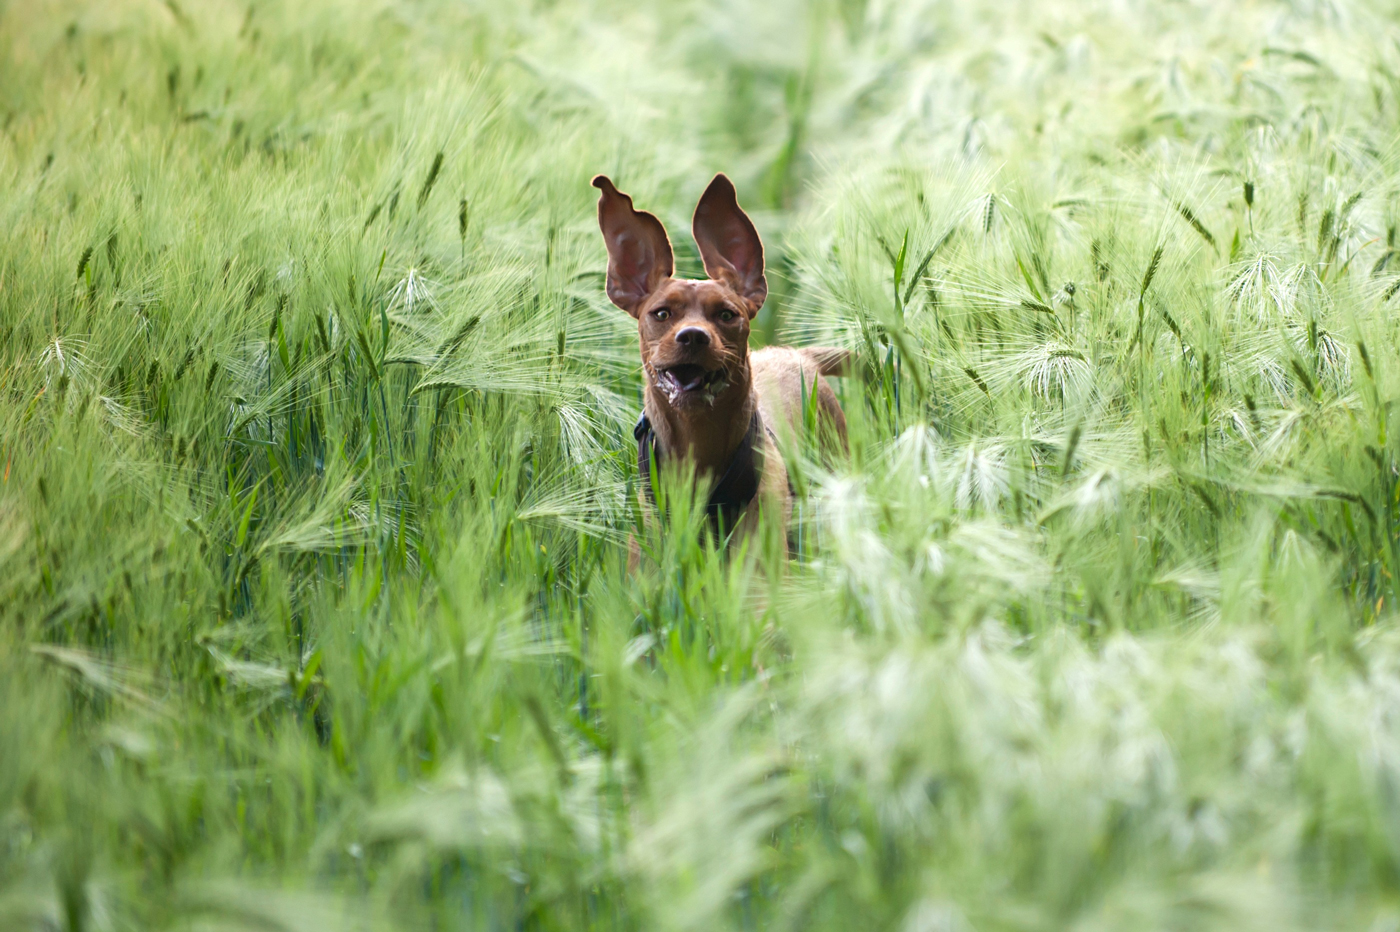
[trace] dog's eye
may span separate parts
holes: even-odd
[[[668,319],[670,315],[670,310],[664,307],[655,310],[652,313],[656,320],[660,321],[664,321]]]
[[[719,317],[722,321],[727,322],[733,320],[736,316],[735,312],[731,309],[726,307],[726,308],[721,309]]]

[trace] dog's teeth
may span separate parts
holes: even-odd
[[[697,397],[712,405],[717,394],[728,388],[727,373],[724,369],[709,371],[701,369],[693,375],[689,374],[700,367],[683,366],[678,369],[657,370],[654,375],[656,387],[665,394],[670,402],[675,403],[683,396]]]
[[[656,381],[657,387],[665,394],[669,402],[674,403],[680,394],[681,388],[677,379],[674,373],[669,371],[657,372]]]

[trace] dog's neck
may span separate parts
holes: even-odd
[[[688,407],[673,406],[649,376],[646,387],[644,410],[652,425],[659,452],[667,458],[688,459],[694,463],[697,474],[722,475],[734,456],[750,427],[757,401],[753,388],[749,365],[747,359],[730,373],[730,386],[713,404]]]

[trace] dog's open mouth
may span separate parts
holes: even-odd
[[[673,404],[681,400],[702,399],[710,404],[728,385],[727,370],[723,367],[710,371],[697,364],[680,364],[657,370],[657,385]]]

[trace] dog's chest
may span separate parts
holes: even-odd
[[[705,506],[708,520],[721,534],[732,530],[757,499],[764,483],[765,467],[776,453],[772,448],[771,438],[755,406],[747,432],[712,487]],[[644,493],[650,504],[655,504],[654,478],[669,458],[668,453],[660,444],[650,418],[643,411],[633,432],[638,444],[638,470]]]

